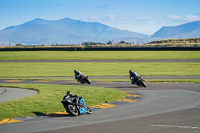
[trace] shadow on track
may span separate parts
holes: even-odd
[[[142,87],[136,86],[120,86],[122,87],[118,86],[120,87],[112,87],[115,88],[121,89],[120,88],[122,89],[125,88],[133,88],[137,89],[141,88],[142,90]]]
[[[49,117],[71,117],[68,113],[64,112],[58,112],[54,113],[46,114],[39,112],[32,112],[38,117],[46,116]]]

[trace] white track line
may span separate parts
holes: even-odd
[[[174,128],[178,128],[191,129],[196,129],[200,130],[200,127],[195,127],[189,126],[185,126],[171,125],[150,125],[153,127],[167,127]]]

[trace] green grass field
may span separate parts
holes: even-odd
[[[1,50],[0,55],[0,60],[87,60],[92,59],[96,60],[103,59],[200,59],[200,52],[198,51],[15,51],[9,52],[11,51],[3,52]]]
[[[128,71],[131,69],[137,72],[141,75],[200,75],[200,70],[199,72],[200,64],[200,63],[128,63],[122,62],[124,63],[0,63],[0,77],[25,77],[46,76],[74,76],[74,69],[77,69],[89,76],[123,76],[128,75]]]
[[[0,86],[4,86],[15,87],[31,89],[39,91],[39,94],[37,95],[16,100],[0,103],[0,120],[7,118],[23,117],[28,116],[34,115],[38,113],[41,114],[45,114],[57,112],[66,110],[62,107],[61,101],[66,92],[66,91],[70,91],[74,94],[76,94],[83,97],[87,105],[89,106],[101,104],[107,102],[114,101],[120,99],[121,99],[127,96],[126,93],[124,93],[118,90],[108,88],[100,87],[94,87],[78,86],[62,85],[40,84],[0,84]]]

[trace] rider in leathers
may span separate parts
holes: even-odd
[[[139,81],[136,80],[138,79],[136,78],[141,76],[135,72],[134,72],[131,70],[129,70],[129,77],[131,80],[131,84],[135,84],[134,83]]]
[[[79,100],[83,97],[82,96],[74,95],[69,91],[68,90],[66,94],[63,98],[63,101],[61,102],[65,102],[65,98],[67,97],[71,97],[76,104],[78,105],[79,104]]]
[[[82,75],[82,73],[80,71],[76,70],[74,70],[75,76],[75,80],[76,78],[78,82],[80,82]]]

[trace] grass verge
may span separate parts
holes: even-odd
[[[37,114],[44,114],[57,112],[61,111],[65,111],[61,103],[61,101],[63,97],[67,90],[71,91],[74,94],[78,95],[83,96],[84,99],[87,105],[90,106],[104,103],[121,99],[127,96],[126,94],[118,90],[108,88],[98,87],[75,86],[65,85],[40,84],[0,84],[0,86],[13,87],[23,88],[36,90],[40,92],[38,93],[40,94],[29,97],[23,98],[16,100],[0,103],[0,120],[8,118],[12,118],[29,116],[33,116]]]
[[[1,51],[0,54],[0,60],[84,60],[95,59],[93,60],[102,59],[200,59],[200,52],[198,51],[5,51]]]
[[[165,75],[200,75],[200,70],[199,72],[200,64],[200,63],[137,63],[128,63],[122,62],[124,63],[0,63],[0,77],[30,77],[51,76],[74,76],[74,69],[77,69],[89,76],[117,76],[119,75],[124,76],[128,75],[128,73],[130,69],[135,71],[141,75],[158,75],[156,76]]]

